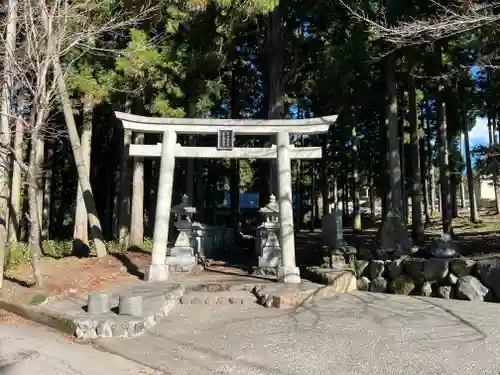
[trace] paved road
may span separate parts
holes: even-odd
[[[109,375],[144,375],[163,374],[161,372],[144,367],[121,357],[94,349],[90,346],[77,344],[66,340],[59,334],[39,326],[32,325],[24,327],[18,327],[8,324],[0,324],[0,374],[5,375],[94,375],[98,374]]]
[[[315,306],[286,312],[258,307],[185,306],[178,309],[146,335],[134,340],[109,341],[102,343],[111,350],[134,360],[146,363],[173,375],[243,374],[248,375],[308,375],[312,374],[359,375],[500,375],[500,305],[363,293],[353,293],[318,302]]]

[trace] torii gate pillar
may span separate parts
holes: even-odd
[[[282,265],[279,269],[278,274],[278,280],[287,283],[301,283],[300,270],[296,265],[295,256],[295,249],[294,226],[293,214],[292,191],[291,163],[289,133],[285,132],[281,132],[277,134],[277,155],[278,191],[280,234],[280,242],[282,250]]]

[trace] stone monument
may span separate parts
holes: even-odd
[[[281,247],[278,239],[279,235],[279,206],[274,195],[271,195],[268,204],[259,210],[265,221],[258,229],[258,234],[256,240],[256,245],[260,247],[258,262],[260,268],[264,269],[269,268],[278,268],[281,264]]]
[[[325,244],[336,249],[340,248],[346,245],[343,235],[343,230],[342,211],[335,210],[331,213],[322,216],[322,228],[323,240]]]
[[[166,258],[166,264],[178,271],[190,271],[196,264],[196,260],[192,240],[192,216],[196,213],[196,209],[190,206],[188,196],[184,194],[181,199],[181,203],[173,207],[172,211],[177,217],[174,225],[178,230],[179,232],[170,256]]]

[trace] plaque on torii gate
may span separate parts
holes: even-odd
[[[150,281],[167,280],[169,271],[166,258],[175,164],[175,158],[252,158],[277,159],[278,187],[277,198],[279,206],[279,240],[282,251],[282,263],[278,271],[278,280],[287,283],[301,283],[299,268],[296,266],[292,197],[291,159],[316,159],[322,156],[322,147],[304,147],[296,148],[290,145],[290,134],[323,134],[336,122],[337,115],[300,120],[287,120],[275,119],[269,120],[227,119],[162,118],[139,116],[121,112],[115,112],[117,118],[122,121],[124,129],[144,133],[163,133],[162,142],[154,145],[132,144],[129,148],[129,155],[133,157],[161,157],[157,204],[153,238],[152,261],[145,271],[145,279]],[[242,148],[234,147],[234,137],[236,135],[276,135],[277,144],[270,147],[256,148]],[[217,147],[186,147],[177,143],[177,134],[216,134],[218,138]]]

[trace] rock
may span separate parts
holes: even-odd
[[[448,275],[449,271],[449,262],[445,259],[429,259],[424,262],[422,275],[426,281],[439,281],[443,279]]]
[[[386,260],[391,258],[390,253],[390,251],[385,249],[376,249],[375,251],[376,259],[382,260]]]
[[[476,261],[470,259],[458,258],[460,259],[455,259],[451,260],[450,264],[451,272],[453,272],[458,278],[470,275],[473,269],[476,264]]]
[[[462,277],[458,280],[456,292],[458,298],[463,300],[476,301],[483,301],[485,296],[488,292],[488,288],[483,285],[478,279],[470,275]]]
[[[361,260],[356,260],[355,263],[356,275],[359,277],[363,276],[366,269],[370,262],[369,261]]]
[[[379,277],[374,279],[373,279],[370,285],[370,291],[373,292],[377,292],[382,293],[386,292],[387,288],[387,280],[381,277]]]
[[[374,257],[372,253],[369,249],[363,248],[362,248],[358,251],[357,258],[360,260],[370,261],[374,259]]]
[[[229,302],[227,298],[221,297],[217,297],[216,302],[217,305],[227,305],[228,303]]]
[[[100,322],[97,327],[96,330],[97,336],[100,338],[108,338],[113,337],[113,322],[111,321],[105,320],[107,321]]]
[[[444,285],[446,286],[441,286],[439,287],[437,292],[439,297],[446,299],[451,299],[452,297],[452,292],[453,288],[450,286]]]
[[[335,272],[331,272],[326,276],[330,278],[328,282],[328,287],[329,293],[346,293],[351,292],[357,290],[357,281],[356,277],[352,271],[337,271]]]
[[[215,296],[206,296],[205,300],[204,298],[204,303],[207,305],[215,305],[216,303],[217,297]]]
[[[203,265],[199,264],[196,265],[191,269],[191,273],[194,275],[196,275],[204,271],[204,269]]]
[[[342,253],[338,254],[332,254],[330,257],[330,262],[329,267],[333,268],[346,265],[345,264],[345,258],[343,254]]]
[[[482,282],[488,287],[492,290],[496,297],[500,298],[500,260],[496,259],[491,259],[489,260],[478,261],[476,265],[476,270]]]
[[[403,261],[401,259],[397,259],[393,261],[388,265],[388,273],[391,279],[393,280],[400,276],[400,275],[402,271],[402,265]]]
[[[129,337],[137,337],[145,333],[146,331],[146,323],[141,319],[131,319],[125,323],[125,326]]]
[[[370,285],[371,281],[366,277],[363,276],[357,280],[357,289],[360,291],[367,291],[370,289]]]
[[[403,268],[406,273],[414,280],[418,280],[423,277],[422,272],[423,274],[424,259],[418,258],[408,258],[403,261]]]
[[[427,281],[425,281],[422,286],[421,289],[421,295],[426,297],[430,297],[431,296],[433,291],[431,282]]]
[[[115,321],[111,326],[112,332],[112,336],[116,338],[123,338],[128,337],[128,330],[126,324],[128,322],[121,320],[123,321]]]
[[[98,323],[98,322],[93,320],[87,319],[83,319],[75,321],[76,327],[75,334],[77,338],[88,339],[92,339],[97,338],[97,334],[96,330]]]
[[[384,273],[385,267],[384,261],[380,260],[375,260],[369,263],[368,270],[369,279],[373,280],[382,277],[383,273]]]
[[[411,277],[410,277],[406,275],[401,275],[396,278],[392,284],[392,290],[395,294],[404,295],[409,295],[415,288],[415,284]]]
[[[453,285],[457,284],[458,280],[458,277],[453,274],[454,273],[449,273],[446,279],[446,282],[452,285]]]
[[[357,255],[358,251],[355,247],[351,246],[346,246],[342,248],[344,254],[349,255]]]

